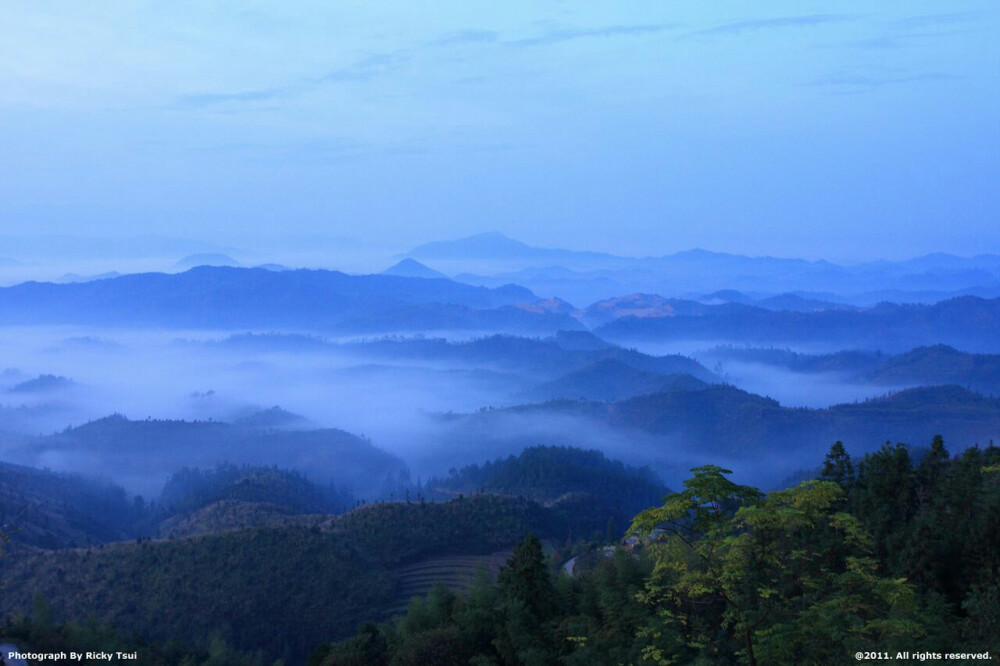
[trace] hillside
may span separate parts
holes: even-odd
[[[405,466],[398,458],[372,445],[369,441],[338,429],[284,429],[212,421],[132,420],[120,415],[113,415],[49,436],[35,437],[8,451],[7,456],[25,464],[36,465],[48,456],[57,456],[82,468],[105,470],[112,466],[116,474],[145,480],[145,486],[159,488],[168,473],[181,467],[212,468],[219,464],[278,465],[308,473],[316,482],[329,483],[362,496],[378,490],[387,482],[405,474]]]
[[[576,525],[578,534],[605,530],[600,518],[613,520],[618,525],[622,525],[643,508],[657,501],[669,491],[649,468],[636,468],[608,458],[599,451],[567,447],[534,446],[524,450],[518,455],[451,470],[447,477],[428,479],[426,486],[428,492],[447,497],[460,493],[483,493],[522,497],[544,504],[562,514],[565,521]]]
[[[18,383],[7,390],[11,393],[49,393],[61,391],[78,385],[67,377],[46,374]]]
[[[914,349],[908,352],[887,358],[865,377],[886,384],[916,383],[957,384],[979,391],[1000,394],[1000,354],[974,354],[962,352],[945,344]]]
[[[705,354],[705,358],[770,365],[804,373],[819,372],[834,372],[849,380],[893,386],[910,385],[957,384],[973,390],[992,394],[1000,392],[1000,354],[977,354],[964,352],[947,345],[939,344],[915,348],[899,354],[858,351],[844,351],[831,354],[815,355],[797,353],[786,349],[718,347]]]
[[[311,482],[299,472],[271,467],[238,466],[230,464],[223,464],[207,470],[184,468],[170,476],[159,497],[158,517],[192,513],[221,502],[227,502],[230,506],[242,503],[262,505],[280,510],[286,514],[328,514],[341,513],[352,506],[355,499],[345,492],[337,490],[333,485],[321,486]]]
[[[531,389],[515,396],[518,400],[542,402],[559,399],[574,399],[604,401],[615,401],[649,393],[682,390],[697,390],[706,387],[706,382],[688,374],[664,374],[642,371],[615,358],[607,358],[553,380],[539,384]]]
[[[1000,439],[1000,401],[955,386],[929,387],[907,390],[857,404],[837,405],[826,409],[788,408],[776,401],[726,385],[713,385],[700,390],[676,391],[650,394],[610,403],[573,400],[556,401],[440,417],[447,425],[445,444],[458,451],[516,450],[542,442],[553,445],[577,446],[581,443],[610,452],[641,451],[642,460],[657,460],[656,470],[682,471],[711,459],[749,467],[757,478],[777,482],[797,469],[800,459],[819,455],[838,439],[857,451],[870,451],[887,440],[922,441],[928,432],[940,433],[960,447]]]
[[[640,371],[661,374],[688,374],[704,381],[714,381],[714,376],[696,360],[680,355],[654,356],[612,345],[583,344],[583,339],[566,336],[540,339],[502,335],[495,335],[462,342],[451,342],[441,339],[387,339],[341,345],[344,350],[380,358],[399,358],[453,362],[520,371],[530,375],[555,378],[570,372],[575,372],[600,361],[613,360]]]
[[[423,561],[446,556],[484,556],[510,548],[530,532],[566,536],[547,510],[527,501],[480,495],[443,503],[401,503],[369,505],[338,518],[314,517],[294,525],[230,531],[187,538],[114,544],[96,548],[19,555],[0,559],[0,574],[5,582],[5,608],[30,610],[37,594],[45,598],[56,621],[95,619],[112,623],[123,636],[133,635],[161,643],[173,638],[188,646],[205,648],[213,632],[239,649],[262,649],[273,658],[289,654],[297,664],[312,647],[333,637],[349,636],[364,620],[380,620],[388,610],[399,606],[398,586],[414,584],[413,568]],[[102,603],[94,604],[95,593]]]
[[[126,275],[92,282],[63,284],[29,282],[0,289],[0,316],[9,324],[78,324],[215,328],[219,329],[275,327],[353,332],[461,328],[503,330],[554,330],[579,326],[569,315],[529,311],[512,306],[538,301],[528,289],[511,285],[492,289],[471,286],[446,279],[433,280],[389,275],[349,275],[335,271],[313,270],[270,271],[263,269],[200,266],[178,274],[147,273]]]
[[[594,331],[605,339],[616,341],[639,340],[712,340],[759,344],[818,342],[855,346],[862,340],[866,349],[894,352],[917,346],[941,343],[978,351],[1000,352],[1000,339],[994,333],[1000,326],[1000,298],[988,299],[966,296],[928,305],[903,305],[883,303],[871,308],[856,310],[826,310],[811,312],[775,311],[745,305],[727,304],[711,306],[701,315],[678,314],[658,317],[623,317],[600,327]]]
[[[105,481],[90,479],[77,475],[63,474],[0,462],[0,525],[4,526],[13,543],[49,549],[75,547],[130,538],[135,535],[136,524],[143,516],[144,510],[130,499],[122,488]]]
[[[417,361],[499,371],[505,373],[517,372],[536,380],[551,380],[595,366],[594,373],[635,370],[641,373],[660,375],[689,375],[702,382],[713,382],[719,379],[696,360],[679,354],[656,356],[608,343],[584,330],[558,330],[555,335],[542,338],[499,334],[458,341],[420,336],[408,337],[395,336],[341,343],[331,342],[319,337],[297,334],[266,334],[244,333],[232,335],[220,340],[202,343],[212,348],[236,351],[349,354],[351,358],[382,361]],[[604,361],[615,362],[596,366]]]
[[[458,269],[456,279],[472,284],[494,286],[513,283],[522,285],[539,294],[559,296],[579,305],[632,293],[658,294],[671,298],[693,293],[736,294],[736,290],[762,295],[744,300],[766,310],[803,311],[844,308],[843,302],[866,307],[884,300],[930,303],[966,294],[995,299],[1000,291],[1000,263],[995,255],[960,257],[939,253],[902,261],[881,261],[851,266],[788,257],[752,256],[695,249],[659,256],[633,257],[532,246],[495,232],[454,240],[429,243],[414,248],[407,256],[452,264]]]
[[[412,259],[406,258],[381,272],[382,275],[391,275],[403,277],[431,279],[448,278],[444,274],[434,270],[423,264]]]

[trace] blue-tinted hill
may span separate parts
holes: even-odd
[[[820,342],[887,351],[898,351],[922,345],[944,344],[983,351],[1000,351],[1000,300],[964,296],[929,305],[883,303],[867,309],[831,309],[819,311],[772,311],[757,307],[735,304],[707,306],[699,313],[675,313],[671,316],[647,317],[627,316],[612,321],[594,331],[607,340],[713,340],[771,344],[775,343]]]
[[[316,329],[354,332],[412,330],[427,328],[550,330],[580,328],[569,315],[530,311],[516,306],[538,300],[528,289],[511,285],[494,289],[461,284],[447,279],[431,280],[385,275],[349,275],[335,271],[317,270],[281,271],[203,266],[178,274],[144,273],[87,283],[61,284],[31,282],[0,289],[0,317],[8,324],[70,324],[234,328],[273,327]]]
[[[440,272],[432,269],[425,265],[413,259],[405,258],[387,269],[381,272],[382,275],[390,275],[404,277],[433,279],[444,278],[448,277]]]

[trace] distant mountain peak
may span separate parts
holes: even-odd
[[[388,275],[402,277],[425,278],[430,279],[447,278],[447,276],[411,258],[405,258],[397,263],[381,272],[382,275]]]
[[[239,262],[228,255],[220,253],[197,253],[186,256],[175,263],[175,266],[179,268],[191,268],[201,266],[223,266],[234,267],[239,266]]]
[[[407,257],[422,257],[448,259],[453,258],[508,258],[532,252],[536,249],[521,242],[508,237],[501,233],[492,231],[448,241],[434,241],[417,246],[407,253]]]
[[[516,306],[523,310],[536,313],[543,313],[547,312],[565,314],[573,314],[578,310],[567,302],[557,297],[552,298],[539,300],[529,303],[520,304]]]
[[[674,315],[674,309],[668,299],[656,294],[633,293],[624,296],[616,297],[599,301],[589,306],[588,310],[606,312],[615,312],[617,316],[656,317],[668,317]]]
[[[7,390],[13,393],[43,393],[59,391],[76,386],[75,382],[67,377],[48,374],[44,374],[20,383]]]

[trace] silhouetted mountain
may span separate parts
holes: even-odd
[[[606,349],[616,346],[599,338],[589,331],[557,331],[554,337],[555,343],[567,350],[593,351]]]
[[[598,361],[612,359],[638,370],[662,375],[687,374],[703,381],[715,381],[716,377],[695,360],[681,355],[651,356],[637,351],[609,345],[566,345],[558,338],[537,339],[502,335],[495,335],[462,342],[451,342],[441,339],[387,339],[345,344],[339,347],[353,352],[384,358],[401,358],[430,360],[444,360],[525,373],[530,376],[555,378],[569,372],[578,371]]]
[[[333,486],[321,486],[313,483],[300,473],[275,467],[259,467],[225,464],[206,470],[185,468],[171,475],[164,487],[158,502],[159,519],[171,516],[187,516],[219,502],[226,502],[231,514],[238,503],[259,505],[266,504],[273,512],[285,515],[304,514],[337,514],[349,509],[355,501],[349,494],[339,491]],[[197,531],[206,532],[240,526],[246,527],[257,526],[245,519],[242,525],[213,526],[200,524]],[[181,519],[173,518],[159,530],[164,534],[173,533]],[[192,522],[188,519],[185,532],[189,534],[194,532]]]
[[[45,374],[37,377],[17,384],[7,390],[12,393],[46,393],[60,391],[78,385],[74,381],[68,378],[49,374]]]
[[[112,472],[125,478],[148,479],[147,485],[166,476],[167,472],[183,466],[209,468],[226,463],[254,465],[278,465],[307,473],[321,483],[330,483],[361,495],[377,493],[388,480],[393,480],[405,472],[405,466],[398,458],[375,447],[367,440],[337,429],[285,430],[259,427],[256,423],[244,424],[207,421],[131,420],[116,414],[54,435],[34,438],[23,445],[9,450],[7,456],[35,466],[53,458],[79,469]]]
[[[705,295],[699,298],[699,300],[708,304],[727,303],[752,304],[756,302],[754,298],[736,290],[732,289],[723,289]]]
[[[546,401],[560,399],[572,399],[606,401],[616,401],[648,393],[679,390],[697,390],[705,387],[707,383],[687,374],[664,374],[642,371],[614,358],[608,358],[553,380],[538,385],[514,397],[523,401]]]
[[[1000,393],[1000,354],[973,354],[959,351],[947,345],[934,345],[916,348],[904,353],[893,355],[861,351],[847,351],[821,355],[796,353],[786,349],[719,347],[706,354],[706,358],[757,363],[779,367],[802,373],[821,372],[837,372],[846,380],[891,386],[953,384],[988,393]]]
[[[638,370],[662,375],[687,374],[706,382],[717,381],[717,377],[695,360],[681,355],[654,356],[608,343],[585,331],[558,331],[555,336],[541,339],[508,335],[495,335],[455,342],[440,338],[410,337],[392,337],[354,342],[332,343],[316,337],[291,334],[239,334],[206,344],[213,347],[240,350],[298,352],[349,352],[355,357],[384,361],[402,360],[430,362],[446,361],[462,367],[520,373],[537,378],[554,379],[569,372],[575,372],[604,359],[614,359]]]
[[[671,317],[676,314],[674,304],[677,302],[654,294],[632,294],[599,301],[584,309],[583,315],[584,321],[591,326],[598,326],[624,317],[649,318]]]
[[[778,311],[791,311],[808,312],[832,309],[849,310],[856,309],[850,306],[817,299],[805,298],[796,294],[785,293],[762,299],[755,302],[758,307]]]
[[[903,305],[884,303],[872,308],[857,310],[825,310],[812,312],[771,311],[760,308],[732,304],[709,306],[699,315],[681,314],[653,318],[630,316],[606,324],[594,332],[610,340],[719,340],[748,343],[822,342],[855,346],[862,343],[866,348],[890,351],[922,345],[941,343],[974,349],[1000,351],[1000,299],[986,300],[973,297],[962,297],[931,305]]]
[[[447,477],[429,479],[426,485],[427,491],[445,497],[461,494],[485,493],[528,498],[563,513],[566,523],[577,522],[577,531],[603,530],[609,518],[617,525],[624,524],[645,507],[655,504],[669,491],[649,467],[632,467],[607,458],[602,452],[571,447],[534,446],[527,448],[517,455],[459,469],[451,469]],[[581,521],[581,516],[591,516],[589,520]]]
[[[844,267],[825,261],[810,261],[792,258],[754,257],[695,249],[657,257],[621,257],[607,254],[534,247],[495,233],[451,241],[426,244],[411,251],[410,256],[448,261],[459,267],[457,281],[490,287],[508,283],[521,284],[544,296],[558,296],[579,305],[628,293],[644,293],[675,297],[715,290],[730,294],[720,299],[726,302],[741,302],[734,293],[782,294],[800,291],[836,293],[841,297],[833,300],[868,306],[884,299],[900,302],[934,302],[961,295],[975,295],[987,298],[1000,297],[1000,257],[991,254],[968,258],[934,254],[903,262],[876,262]],[[797,303],[784,299],[766,307],[776,309],[816,309],[817,305]]]
[[[908,352],[887,358],[867,375],[867,378],[886,384],[917,383],[956,384],[977,390],[1000,393],[1000,354],[976,354],[964,353],[946,345],[935,345],[914,349]]]
[[[719,346],[704,354],[706,359],[761,364],[785,368],[792,371],[805,373],[818,372],[842,373],[847,377],[857,377],[870,372],[882,362],[884,355],[879,352],[853,350],[843,351],[827,354],[809,354],[794,352],[788,349],[752,347]]]
[[[391,275],[403,277],[435,279],[440,278],[447,278],[447,276],[426,266],[415,260],[409,258],[405,258],[387,269],[381,272],[382,275]]]
[[[287,266],[281,264],[271,263],[265,263],[254,267],[262,269],[279,272],[284,271],[293,270]]]
[[[621,451],[641,444],[645,460],[658,459],[661,466],[704,464],[709,461],[725,461],[754,469],[755,476],[777,482],[795,470],[800,459],[821,457],[833,441],[841,440],[854,451],[872,451],[888,439],[915,442],[925,441],[927,432],[941,433],[959,448],[1000,438],[1000,399],[990,398],[953,386],[929,387],[909,390],[855,404],[838,405],[825,409],[788,408],[771,399],[725,385],[714,385],[701,389],[648,394],[612,403],[566,400],[481,411],[466,415],[442,415],[449,427],[445,444],[461,452],[474,445],[484,450],[513,450],[542,441],[556,445],[575,445],[581,440],[581,433],[598,433],[593,439],[604,450]]]
[[[310,420],[300,415],[292,413],[277,406],[264,410],[260,410],[235,419],[233,424],[244,427],[263,429],[276,429],[280,430],[313,428],[316,426]]]
[[[576,315],[578,310],[569,303],[559,298],[554,297],[547,299],[539,300],[533,303],[519,305],[518,307],[528,312],[565,314]]]
[[[176,262],[175,266],[179,268],[188,269],[203,266],[215,266],[234,267],[239,266],[239,262],[233,258],[225,254],[219,253],[199,253],[186,256]]]
[[[74,474],[64,474],[0,462],[0,525],[15,544],[51,549],[83,546],[134,537],[134,522],[143,515],[127,497],[123,489],[106,481],[90,479]]]
[[[176,275],[152,273],[130,275],[91,283],[61,285],[31,282],[0,289],[0,314],[9,324],[46,323],[77,323],[107,325],[234,328],[261,327],[310,328],[359,332],[457,328],[538,331],[578,328],[580,324],[567,315],[531,312],[513,306],[538,300],[528,290],[513,285],[495,289],[473,287],[444,279],[430,280],[383,275],[352,276],[337,272],[301,270],[276,272],[260,269],[201,267]]]
[[[62,283],[84,282],[121,277],[121,272],[113,271],[92,275],[81,275],[74,273],[67,273],[58,278],[55,282]]]
[[[487,232],[456,240],[431,242],[418,246],[406,254],[410,257],[432,259],[460,259],[534,261],[550,261],[557,262],[567,259],[594,261],[616,261],[620,259],[606,253],[588,252],[578,252],[560,249],[533,247],[496,232]]]

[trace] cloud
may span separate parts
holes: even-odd
[[[397,69],[409,61],[411,57],[400,51],[376,54],[358,60],[344,67],[333,70],[313,82],[317,83],[347,81],[366,81],[393,70]]]
[[[842,92],[856,92],[872,90],[889,86],[913,83],[954,80],[960,77],[951,74],[938,72],[929,72],[925,73],[893,73],[879,74],[841,73],[815,79],[803,85],[838,89]]]
[[[971,28],[960,25],[974,22],[986,14],[982,12],[967,12],[913,16],[879,23],[881,35],[876,37],[841,42],[831,46],[839,48],[853,48],[867,50],[884,50],[913,47],[926,42],[926,38],[940,37],[968,32]]]
[[[174,106],[179,108],[200,109],[222,104],[263,102],[296,96],[326,84],[342,82],[364,82],[399,69],[411,61],[413,53],[418,52],[418,48],[372,54],[330,71],[316,78],[304,79],[294,84],[270,88],[232,92],[205,92],[188,94],[176,98]],[[422,48],[473,44],[501,43],[513,47],[532,47],[549,45],[578,39],[623,37],[656,34],[675,28],[673,24],[638,24],[634,25],[616,25],[593,28],[551,28],[541,35],[519,39],[502,41],[500,33],[489,30],[471,28],[445,34],[427,44]]]
[[[806,27],[823,24],[844,22],[854,20],[854,16],[838,14],[816,14],[812,15],[805,15],[751,20],[729,23],[697,31],[690,34],[699,36],[736,35],[748,32],[781,28]]]
[[[913,16],[888,22],[884,25],[897,30],[914,30],[945,25],[951,25],[975,21],[981,18],[985,13],[974,11],[967,12],[945,13]]]
[[[867,50],[880,50],[900,48],[903,45],[895,39],[886,37],[877,37],[868,39],[856,40],[843,42],[835,46],[839,47],[850,48],[855,48]]]
[[[396,69],[409,62],[409,56],[402,52],[390,52],[366,56],[347,65],[333,70],[317,78],[304,79],[294,84],[262,89],[233,92],[206,92],[189,94],[178,97],[175,101],[175,107],[197,109],[231,103],[250,103],[277,100],[302,94],[326,84],[338,82],[367,81]]]
[[[232,102],[238,103],[268,101],[287,96],[298,89],[293,86],[287,86],[268,89],[253,90],[237,92],[213,92],[189,94],[178,97],[175,102],[175,106],[187,108],[205,108],[210,106]]]
[[[606,38],[628,36],[637,36],[661,33],[675,28],[676,24],[640,24],[638,25],[616,25],[593,28],[559,28],[551,29],[542,35],[507,41],[503,44],[518,47],[529,47],[549,45],[573,40],[589,38]]]
[[[432,46],[447,46],[467,44],[477,44],[497,42],[500,38],[500,34],[492,30],[476,29],[467,29],[445,34],[429,43]]]

